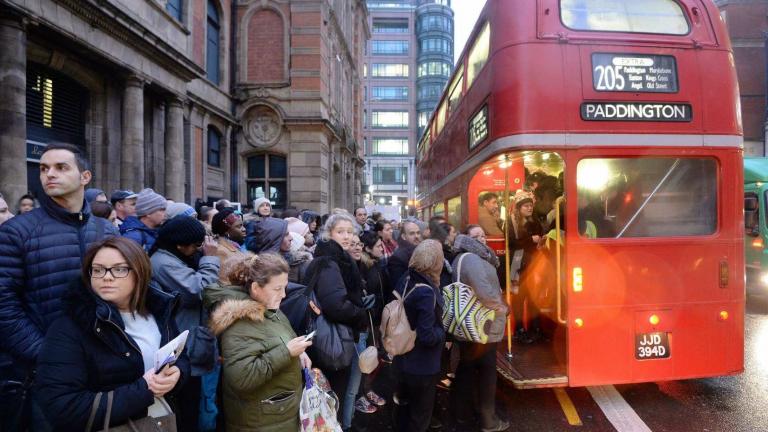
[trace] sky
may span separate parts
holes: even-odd
[[[452,8],[454,11],[455,31],[454,42],[454,63],[461,54],[468,38],[480,13],[487,0],[452,0]]]

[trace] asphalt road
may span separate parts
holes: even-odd
[[[611,422],[608,415],[595,401],[595,388],[565,388],[582,425],[573,427],[569,422],[554,389],[516,390],[500,381],[497,396],[497,411],[512,422],[511,431],[571,431],[575,432],[598,431],[641,431],[668,432],[697,431],[707,432],[726,431],[768,431],[768,294],[761,296],[749,295],[747,302],[747,315],[745,321],[745,373],[739,376],[718,378],[614,386],[631,415],[637,417],[634,423]],[[390,402],[373,415],[356,414],[353,431],[393,431],[391,424],[391,397]],[[438,416],[444,424],[443,431],[479,431],[479,427],[461,428],[453,423],[447,407],[448,392],[438,391]],[[392,387],[388,369],[383,369],[376,381],[376,387],[382,395],[389,397]]]

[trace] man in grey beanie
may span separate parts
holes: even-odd
[[[145,251],[149,252],[154,244],[158,234],[158,230],[165,220],[166,216],[167,200],[149,187],[140,191],[136,198],[136,216],[128,216],[120,227],[121,235],[125,237],[133,240],[143,247]]]

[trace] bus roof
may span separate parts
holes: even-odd
[[[744,183],[768,182],[768,157],[744,157]]]

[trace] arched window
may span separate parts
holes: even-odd
[[[208,150],[207,155],[208,165],[215,167],[221,167],[221,141],[222,137],[220,133],[213,127],[208,127]]]
[[[208,79],[215,84],[220,84],[219,62],[220,54],[220,29],[221,29],[218,10],[214,1],[208,0],[207,13],[206,51],[207,55],[206,62],[206,70]]]
[[[178,21],[181,22],[182,20],[182,0],[167,0],[166,5],[166,11]]]

